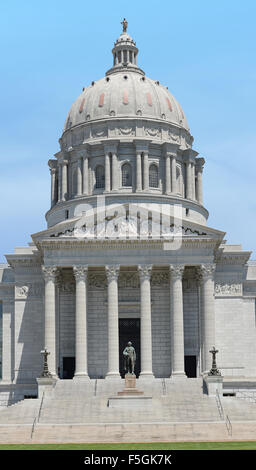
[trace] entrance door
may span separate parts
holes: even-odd
[[[197,377],[197,360],[196,362],[197,357],[195,355],[193,356],[185,356],[185,372],[187,376],[187,377],[194,378],[192,377]]]
[[[124,367],[124,362],[123,351],[127,345],[128,341],[131,341],[134,348],[136,352],[136,358],[135,371],[136,377],[138,377],[141,369],[140,364],[140,319],[134,318],[130,319],[129,317],[124,319],[119,319],[119,364],[120,374],[123,379],[125,374]]]
[[[71,379],[74,377],[75,369],[75,357],[63,357],[63,379]]]

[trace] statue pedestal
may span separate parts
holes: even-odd
[[[136,389],[136,376],[133,374],[126,374],[125,377],[125,386],[123,390],[124,391],[118,392],[118,396],[131,395],[142,395],[145,393]]]
[[[152,396],[145,396],[143,391],[139,391],[136,387],[136,376],[133,374],[125,374],[125,385],[123,391],[118,392],[117,396],[109,398],[108,403],[108,407],[127,408],[139,407],[152,406]]]

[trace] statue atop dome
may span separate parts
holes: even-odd
[[[126,33],[127,31],[128,23],[126,19],[124,17],[124,19],[121,23],[123,26],[123,33]]]

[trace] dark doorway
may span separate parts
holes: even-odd
[[[197,357],[195,356],[185,356],[185,372],[187,376],[188,377],[190,378],[197,377]]]
[[[140,373],[141,368],[140,367],[140,319],[134,318],[130,319],[129,317],[124,319],[119,319],[119,364],[120,374],[123,379],[125,374],[124,368],[124,364],[123,351],[127,345],[128,341],[131,341],[134,348],[136,352],[136,356],[135,373],[137,378]]]
[[[63,357],[63,379],[71,379],[74,377],[75,369],[75,357]]]

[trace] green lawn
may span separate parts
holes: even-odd
[[[0,444],[0,450],[256,450],[256,441],[234,441],[232,442],[192,442],[158,443],[145,443],[105,444],[85,444],[11,444]]]

